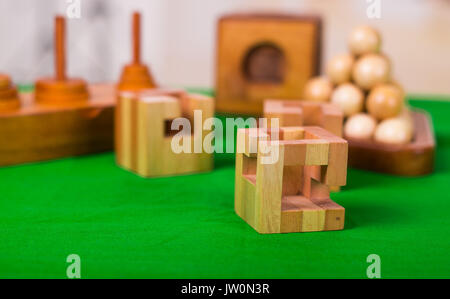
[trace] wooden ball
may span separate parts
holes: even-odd
[[[378,31],[373,28],[369,26],[359,26],[352,31],[350,35],[349,42],[349,47],[351,52],[355,55],[362,55],[372,53],[379,53],[381,46],[381,36]]]
[[[345,136],[349,138],[365,140],[370,140],[373,136],[377,125],[377,121],[373,117],[368,114],[364,113],[360,113],[350,117],[345,123],[344,132]]]
[[[304,91],[304,100],[309,101],[321,102],[325,102],[329,101],[333,90],[333,86],[331,82],[327,78],[321,77],[316,77],[311,79],[306,83]]]
[[[401,112],[398,116],[397,118],[402,119],[412,132],[413,130],[414,132],[414,121],[413,116],[409,107],[405,106],[404,106]]]
[[[413,131],[406,121],[400,118],[392,118],[383,121],[379,124],[375,132],[375,139],[377,142],[389,144],[396,144],[400,145],[410,143],[413,137]]]
[[[363,56],[357,60],[353,69],[352,75],[354,80],[358,86],[365,90],[369,90],[379,84],[387,83],[390,78],[390,74],[391,70],[390,63],[387,58],[381,55],[375,54],[368,54]]]
[[[359,88],[353,84],[349,83],[345,83],[336,88],[333,93],[331,97],[331,102],[335,104],[340,107],[344,114],[344,116],[350,116],[357,113],[362,111],[364,106],[364,95],[360,88]]]
[[[396,86],[391,84],[384,84],[376,87],[370,92],[366,103],[368,112],[377,119],[382,120],[398,116],[402,111],[404,103],[404,95],[403,90]]]
[[[330,79],[332,83],[336,85],[345,83],[350,81],[351,79],[354,62],[354,56],[347,54],[344,54],[336,56],[331,60],[330,60],[327,66],[326,73]]]

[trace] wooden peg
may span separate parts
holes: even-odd
[[[118,85],[118,89],[122,91],[138,91],[144,89],[148,89],[155,88],[156,85],[150,73],[149,69],[146,65],[141,63],[141,16],[139,12],[134,12],[132,20],[132,51],[133,55],[131,64],[126,65],[123,69],[119,84]]]
[[[48,105],[57,106],[77,103],[87,101],[89,98],[87,84],[84,80],[76,78],[67,78],[66,73],[66,38],[65,19],[61,16],[55,16],[54,48],[55,62],[55,78],[45,78],[39,79],[36,83],[36,90],[35,95],[37,103]]]
[[[141,25],[141,17],[140,13],[136,12],[134,12],[133,17],[133,63],[136,64],[140,64],[141,62],[141,52],[140,54],[141,48],[141,31],[140,33]]]

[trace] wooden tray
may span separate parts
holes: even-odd
[[[415,129],[415,135],[414,139],[410,144],[404,145],[390,145],[378,143],[373,141],[369,142],[350,139],[347,138],[349,145],[349,166],[352,167],[401,176],[419,176],[432,173],[434,168],[435,146],[435,139],[433,131],[431,119],[427,113],[422,111],[415,110],[412,111]]]

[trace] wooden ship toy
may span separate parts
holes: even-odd
[[[343,128],[344,116],[340,108],[336,105],[329,103],[313,102],[297,100],[266,100],[264,103],[264,116],[267,121],[267,127],[272,128],[272,119],[277,118],[279,127],[318,126],[330,132],[339,137],[343,137]],[[330,186],[330,191],[336,192],[340,190],[340,186]]]

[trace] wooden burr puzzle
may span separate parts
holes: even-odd
[[[114,85],[102,84],[88,85],[84,80],[68,78],[66,72],[65,57],[66,53],[65,40],[65,21],[63,17],[56,17],[55,22],[55,78],[44,78],[37,80],[35,93],[18,94],[7,76],[0,76],[0,166],[4,166],[98,152],[109,150],[113,148],[113,125],[114,117],[113,108],[115,104],[115,89]]]
[[[341,138],[343,134],[343,127],[344,115],[338,106],[332,104],[294,100],[285,101],[281,100],[266,100],[264,103],[264,116],[267,120],[268,124],[270,128],[272,118],[276,118],[279,119],[279,127],[304,126],[318,126],[323,128]]]
[[[320,66],[321,40],[321,20],[317,17],[309,16],[254,14],[233,14],[220,18],[218,25],[218,33],[216,87],[217,111],[253,115],[261,115],[263,111],[263,100],[268,98],[297,99],[302,97],[305,84],[310,77],[318,74]]]
[[[272,129],[238,129],[238,150],[236,154],[235,203],[235,212],[260,234],[343,230],[345,217],[345,209],[330,199],[329,186],[342,186],[346,184],[348,147],[346,141],[320,127],[284,127]]]
[[[343,129],[344,115],[337,105],[327,103],[313,102],[294,100],[287,101],[279,100],[266,100],[264,103],[264,116],[267,120],[268,127],[271,127],[272,119],[277,117],[280,127],[303,126],[318,126],[323,128],[341,138],[343,134]],[[336,192],[340,190],[340,186],[330,186],[330,191],[334,191]]]
[[[184,91],[152,89],[139,92],[121,92],[116,110],[116,155],[118,165],[143,177],[165,176],[210,171],[213,167],[213,155],[202,150],[198,153],[194,148],[196,144],[203,145],[204,138],[212,131],[203,130],[203,124],[205,120],[214,116],[214,103],[212,98],[194,94],[188,94]],[[188,140],[189,147],[187,151],[176,153],[172,146],[175,131],[171,130],[173,120],[182,117],[189,119],[192,131],[182,136]],[[201,118],[195,117],[195,113],[201,113]]]

